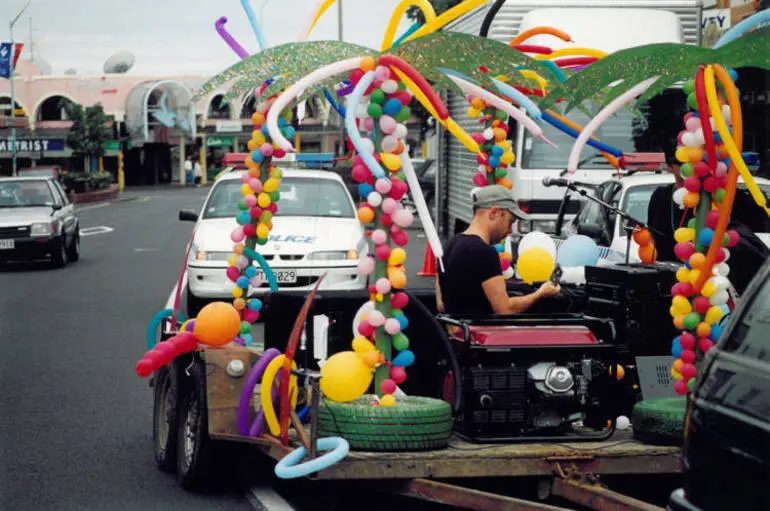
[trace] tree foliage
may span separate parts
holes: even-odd
[[[432,4],[437,15],[439,15],[462,2],[462,0],[432,0]],[[406,13],[407,18],[416,23],[421,24],[425,24],[425,19],[421,10],[415,6],[411,6]]]
[[[60,104],[60,108],[64,108],[69,118],[73,123],[67,135],[67,143],[75,155],[91,157],[98,157],[104,155],[104,143],[110,139],[110,132],[106,125],[110,119],[105,113],[102,105],[98,104],[86,107],[63,100]]]

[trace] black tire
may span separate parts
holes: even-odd
[[[399,400],[395,407],[371,406],[375,396],[365,395],[355,401],[348,403],[341,403],[325,400],[319,410],[319,435],[324,436],[342,436],[349,442],[351,449],[371,451],[409,451],[441,449],[448,445],[452,435],[453,424],[451,406],[442,400],[413,396]]]
[[[75,231],[75,235],[69,246],[67,250],[67,257],[70,262],[75,262],[79,261],[80,257],[80,239],[79,228]]]
[[[179,426],[179,415],[178,410],[179,388],[175,369],[172,364],[171,368],[163,367],[157,372],[154,378],[153,440],[155,458],[159,469],[165,472],[172,473],[176,470]]]
[[[58,238],[54,240],[52,249],[51,260],[51,266],[54,268],[63,268],[68,263],[68,257],[66,245],[66,238],[64,234],[61,234]]]
[[[187,316],[189,318],[194,318],[206,304],[206,300],[196,297],[191,291],[189,285],[185,289],[186,298]]]
[[[643,442],[658,445],[681,445],[683,441],[684,421],[687,405],[686,397],[678,397],[676,398],[660,398],[641,401],[634,406],[631,419],[635,438]]]

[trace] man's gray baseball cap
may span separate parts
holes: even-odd
[[[527,221],[532,218],[522,211],[518,206],[512,195],[511,191],[500,185],[490,185],[476,189],[472,192],[473,206],[474,209],[488,209],[494,207],[508,210],[518,219]]]

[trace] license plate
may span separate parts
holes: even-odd
[[[292,284],[296,283],[297,279],[297,274],[295,270],[273,270],[278,284]],[[267,280],[263,272],[259,271],[257,275],[262,282],[267,283]]]
[[[15,240],[9,239],[11,240],[0,240],[0,250],[11,250],[15,248]]]

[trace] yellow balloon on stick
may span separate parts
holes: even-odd
[[[321,372],[320,389],[328,399],[342,403],[352,401],[363,395],[369,389],[373,376],[372,371],[355,352],[348,351],[334,354],[322,365]]]

